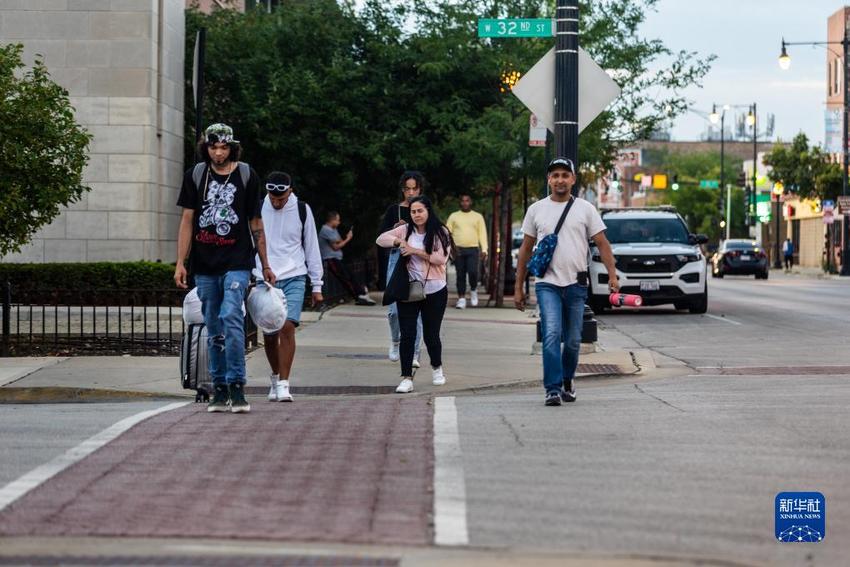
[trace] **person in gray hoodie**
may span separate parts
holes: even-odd
[[[284,326],[276,335],[264,335],[264,349],[272,371],[270,378],[269,401],[291,402],[290,384],[292,367],[296,349],[295,330],[300,324],[300,316],[306,293],[306,280],[308,276],[312,287],[312,306],[322,303],[323,269],[314,217],[308,203],[299,200],[294,193],[291,177],[287,173],[275,171],[269,174],[265,184],[266,196],[262,204],[261,213],[265,229],[268,262],[276,278],[275,286],[283,291],[287,304],[287,318]],[[259,262],[254,272],[259,281],[262,277]]]

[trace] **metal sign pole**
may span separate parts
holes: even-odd
[[[579,37],[579,15],[578,0],[558,0],[556,10],[555,125],[556,156],[566,157],[578,164],[578,59]],[[577,185],[572,191],[577,191]]]

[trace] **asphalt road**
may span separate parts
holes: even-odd
[[[839,365],[850,363],[848,347],[850,285],[843,281],[725,279],[710,281],[709,317],[661,308],[614,312],[600,317],[610,337],[619,335],[624,345],[649,348],[687,363],[680,376],[636,382],[579,383],[579,402],[556,408],[542,408],[542,392],[460,397],[457,402],[467,496],[471,545],[533,550],[714,559],[756,564],[843,565],[850,554],[850,413],[850,369],[835,369],[843,374],[815,374],[805,367],[792,374],[768,370],[761,376],[734,367]],[[779,544],[774,538],[774,499],[779,491],[822,491],[828,507],[826,540],[818,544]],[[699,367],[722,367],[742,375],[719,375],[721,371]]]
[[[664,306],[606,312],[600,319],[607,326],[612,326],[629,336],[639,345],[678,359],[694,367],[711,366],[779,366],[850,365],[850,280],[819,280],[785,277],[781,274],[772,274],[770,279],[765,281],[743,276],[709,280],[709,309],[707,315],[693,315]]]
[[[0,405],[0,487],[50,460],[124,418],[148,410],[163,406],[169,402],[146,402],[87,404],[44,404]]]

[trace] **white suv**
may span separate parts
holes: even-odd
[[[689,309],[691,313],[706,313],[707,307],[706,261],[699,246],[707,241],[707,236],[691,234],[681,216],[671,207],[652,207],[637,209],[613,209],[600,211],[607,229],[606,233],[615,257],[621,293],[641,295],[644,305],[673,304],[676,309]],[[597,314],[611,305],[608,299],[608,274],[596,247],[591,247],[590,275],[588,303]]]

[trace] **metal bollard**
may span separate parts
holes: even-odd
[[[11,285],[9,281],[6,281],[4,285],[2,304],[2,341],[0,344],[0,356],[5,357],[10,357],[10,330],[11,308]]]
[[[585,305],[583,316],[582,334],[581,341],[582,343],[589,344],[597,342],[598,338],[597,328],[598,328],[597,320],[594,318],[594,314],[592,310],[589,306]],[[536,343],[538,344],[542,343],[542,327],[540,319],[536,323]]]

